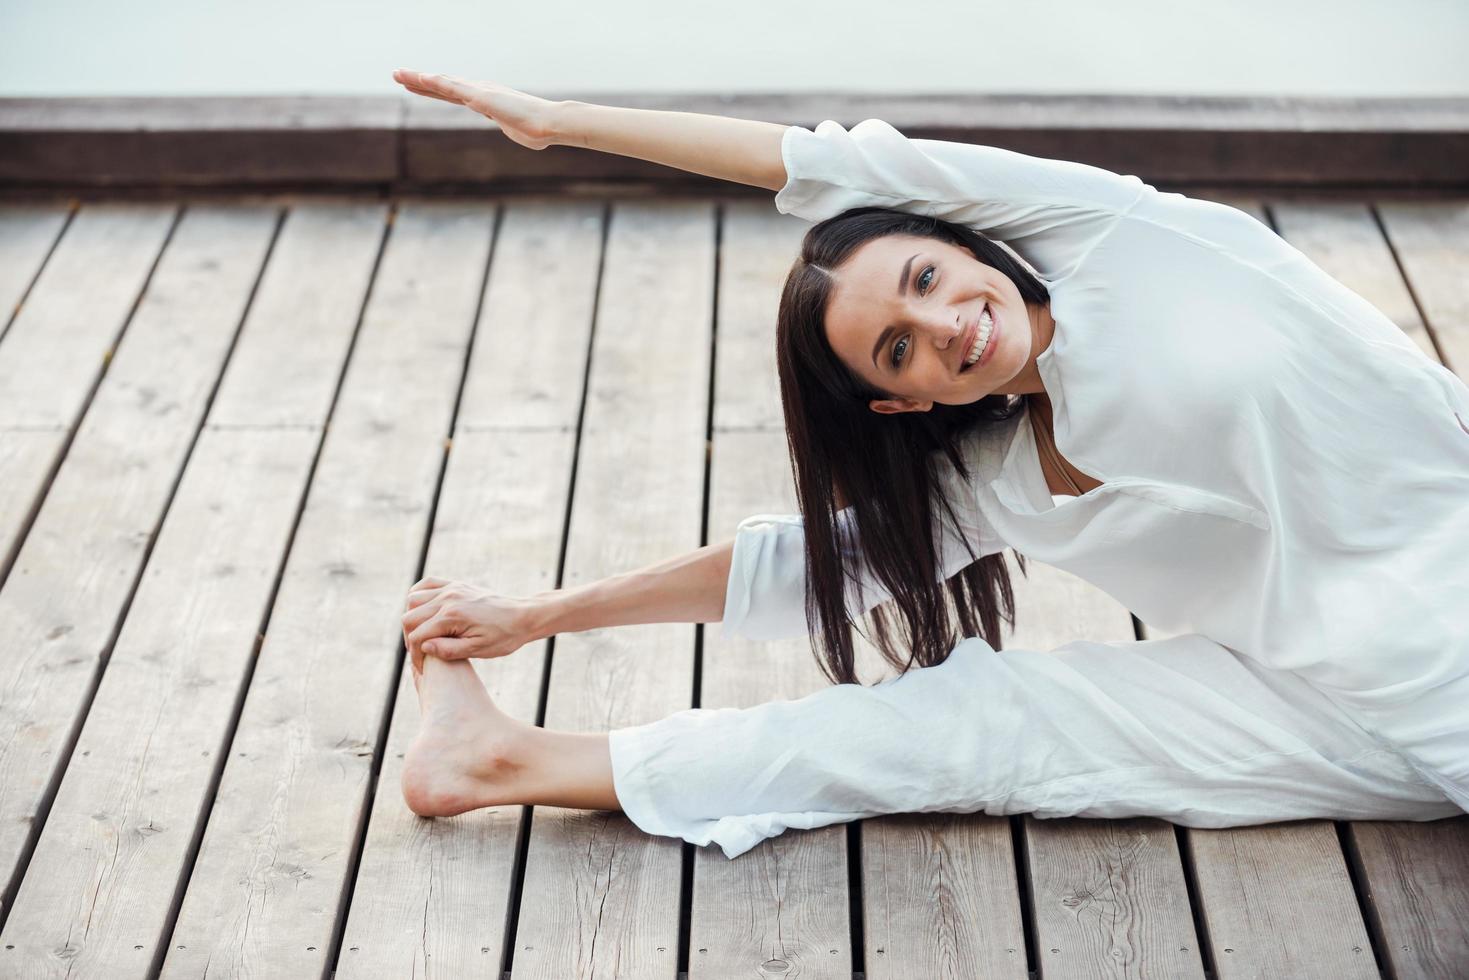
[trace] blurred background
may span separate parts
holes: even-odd
[[[644,91],[774,93],[839,90],[854,93],[1133,94],[1337,96],[1469,95],[1469,0],[1256,0],[1198,3],[1159,0],[1030,3],[948,0],[921,5],[864,0],[757,0],[720,9],[674,0],[629,0],[608,6],[578,0],[520,3],[431,0],[417,3],[157,0],[121,4],[90,0],[5,0],[0,5],[0,96],[173,95],[374,95],[401,91],[389,78],[395,66],[493,79],[532,92]]]

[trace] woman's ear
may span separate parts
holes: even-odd
[[[875,413],[890,414],[917,411],[923,412],[930,411],[933,405],[932,400],[919,401],[904,397],[899,397],[894,399],[874,400],[870,401],[870,407]]]

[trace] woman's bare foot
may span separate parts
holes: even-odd
[[[414,677],[420,704],[421,728],[405,756],[400,782],[406,804],[420,816],[449,816],[477,808],[518,803],[590,809],[621,810],[614,788],[608,734],[552,731],[514,719],[497,709],[468,660],[446,661],[431,655],[423,657],[423,670]]]
[[[536,728],[502,713],[494,704],[468,660],[447,661],[427,655],[421,674],[415,674],[421,713],[421,727],[405,756],[400,785],[407,807],[419,816],[448,816],[483,807],[518,802],[516,784],[526,765],[525,749]]]

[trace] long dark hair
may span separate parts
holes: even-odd
[[[1013,597],[1003,552],[976,559],[942,584],[935,580],[941,527],[932,518],[940,512],[951,528],[957,523],[952,505],[943,492],[938,467],[941,452],[966,482],[970,476],[960,453],[961,436],[979,426],[1011,418],[1021,407],[1021,399],[997,393],[963,405],[934,404],[931,411],[882,414],[870,410],[869,400],[893,397],[852,373],[833,352],[823,326],[834,283],[829,274],[869,240],[899,234],[933,238],[963,247],[1011,280],[1027,303],[1049,303],[1048,289],[1007,251],[971,229],[938,219],[884,208],[858,208],[815,224],[806,234],[782,291],[777,322],[777,361],[788,446],[803,523],[807,566],[806,617],[812,624],[812,649],[825,676],[834,683],[856,683],[851,619],[846,602],[846,581],[860,582],[853,564],[858,556],[893,598],[869,611],[870,630],[863,632],[897,670],[942,663],[956,644],[945,589],[965,636],[981,636],[996,649],[1001,649],[1000,623],[1014,624]],[[837,493],[851,509],[856,542],[847,538],[838,520]],[[903,622],[902,636],[893,636],[893,614]],[[1023,556],[1016,555],[1022,573],[1026,572]]]

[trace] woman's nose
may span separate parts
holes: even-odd
[[[930,321],[925,325],[925,329],[932,339],[938,349],[944,349],[958,338],[963,330],[963,324],[957,316],[950,322],[938,322]]]

